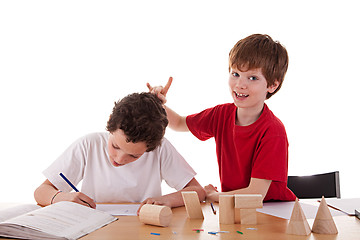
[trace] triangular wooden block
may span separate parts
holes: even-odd
[[[314,222],[312,229],[312,232],[322,234],[337,234],[338,232],[334,221],[331,214],[324,197],[323,196],[316,216]]]
[[[300,235],[309,235],[311,232],[311,230],[303,211],[298,201],[298,199],[296,199],[292,213],[286,232],[287,234]]]

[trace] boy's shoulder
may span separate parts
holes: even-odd
[[[107,132],[92,132],[94,133],[89,133],[81,137],[80,139],[96,140],[103,139],[107,139],[109,137],[109,133]]]
[[[225,104],[221,104],[211,107],[205,109],[200,112],[193,114],[187,116],[187,124],[189,121],[192,122],[200,119],[202,120],[206,120],[217,121],[220,119],[227,119],[229,115],[231,115],[235,110],[236,112],[236,106],[232,103],[223,103]]]
[[[281,120],[270,110],[266,104],[265,104],[263,113],[264,120],[263,118],[262,125],[269,131],[277,133],[281,133],[281,132],[285,133],[285,127]]]
[[[94,132],[82,136],[75,141],[75,144],[86,145],[97,145],[102,144],[100,145],[107,144],[109,133],[107,132]]]
[[[167,149],[173,147],[172,143],[165,137],[163,137],[161,141],[161,144],[154,149],[153,151],[149,152],[150,153],[156,151],[163,151],[163,149]]]

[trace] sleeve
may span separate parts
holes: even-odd
[[[69,180],[71,182],[76,186],[83,178],[84,169],[86,160],[86,138],[84,137],[79,139],[69,146],[49,167],[42,172],[48,180],[57,188],[62,191],[67,192],[72,191],[72,188],[60,177],[59,173],[63,173]]]
[[[287,182],[288,162],[288,142],[286,134],[285,129],[277,129],[273,134],[268,133],[268,136],[263,137],[256,151],[255,159],[252,170],[251,177],[265,179],[282,182]]]
[[[192,134],[200,140],[204,141],[210,139],[208,138],[214,137],[215,131],[215,125],[217,113],[217,107],[213,107],[215,108],[209,108],[199,113],[190,115],[186,117],[186,123],[188,127]]]
[[[161,176],[166,182],[170,187],[174,188],[178,191],[184,188],[194,177],[196,173],[191,167],[168,140],[164,138],[160,148],[160,160]]]

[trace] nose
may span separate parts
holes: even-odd
[[[246,89],[247,87],[247,83],[246,78],[240,75],[237,79],[236,84],[235,84],[237,88],[242,89]]]
[[[119,164],[126,164],[128,162],[127,158],[128,160],[128,156],[122,152],[118,152],[114,158],[114,161],[118,163]]]

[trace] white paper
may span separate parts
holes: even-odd
[[[62,201],[64,202],[58,202],[54,204],[10,219],[1,223],[1,225],[8,226],[15,225],[27,227],[50,235],[62,237],[69,239],[76,239],[101,227],[115,220],[115,218],[107,213],[100,211],[72,202]],[[40,232],[37,236],[41,236]]]
[[[37,209],[40,209],[41,207],[35,204],[24,204],[22,205],[14,206],[6,209],[0,210],[0,222],[2,222],[8,219],[24,214]]]
[[[327,204],[332,207],[344,212],[349,215],[355,215],[355,209],[359,209],[360,207],[360,198],[355,198],[341,199],[337,199],[333,198],[335,199],[325,199]]]
[[[140,206],[140,204],[97,204],[96,207],[97,210],[103,211],[108,213],[114,216],[121,216],[119,215],[126,216],[137,216],[137,212]]]
[[[257,211],[263,213],[281,218],[288,219],[290,219],[294,205],[295,201],[290,201],[292,202],[266,202],[263,204],[263,208],[257,209]],[[318,211],[319,203],[315,205],[307,203],[306,203],[299,201],[300,205],[307,219],[315,219],[317,211]],[[332,216],[336,216],[345,215],[345,214],[339,211],[329,208],[332,215]]]

